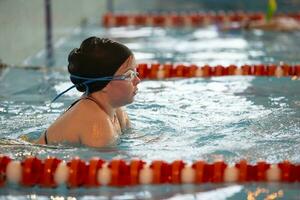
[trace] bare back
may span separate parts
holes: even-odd
[[[81,99],[75,103],[52,124],[44,134],[44,137],[41,137],[38,141],[38,143],[43,144],[51,143],[49,144],[63,143],[67,142],[71,144],[83,144],[88,146],[99,147],[112,143],[117,139],[121,132],[121,130],[128,127],[128,119],[127,114],[123,112],[121,108],[116,109],[116,113],[112,120],[105,112],[100,104],[93,98],[89,96]]]

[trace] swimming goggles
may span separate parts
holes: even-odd
[[[73,78],[79,80],[83,80],[83,82],[78,84],[75,84],[62,92],[55,97],[51,102],[52,103],[58,99],[58,98],[64,94],[77,86],[82,85],[84,85],[86,89],[85,94],[89,94],[89,89],[88,84],[95,82],[102,81],[112,81],[116,80],[125,81],[132,81],[139,76],[139,73],[131,69],[121,75],[111,76],[96,78],[83,77],[74,75],[71,74],[70,76],[71,80]]]

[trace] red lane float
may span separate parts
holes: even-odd
[[[5,186],[8,183],[20,184],[29,187],[37,185],[44,187],[56,187],[64,184],[70,188],[81,187],[98,187],[102,185],[107,185],[117,187],[127,186],[141,184],[183,184],[188,183],[196,184],[211,183],[238,182],[242,183],[247,182],[300,182],[300,164],[292,163],[288,161],[284,161],[277,164],[272,164],[262,161],[250,165],[246,160],[242,160],[238,163],[229,165],[222,161],[217,161],[213,163],[209,163],[199,160],[192,163],[187,163],[181,160],[176,160],[170,163],[162,160],[155,160],[150,163],[140,160],[136,160],[127,161],[120,159],[114,159],[110,161],[105,161],[99,158],[94,158],[87,162],[77,157],[66,162],[56,158],[49,158],[42,160],[35,157],[29,157],[22,161],[14,161],[7,156],[0,156],[0,160],[1,186]],[[19,173],[20,177],[16,177]]]
[[[109,165],[109,167],[111,170],[111,181],[110,185],[113,186],[121,186],[130,185],[130,172],[129,167],[125,161],[123,160],[112,160]]]
[[[154,184],[158,184],[169,183],[170,179],[170,175],[171,169],[170,164],[164,161],[159,160],[157,161],[153,161],[150,167],[153,171],[153,182]]]
[[[21,181],[22,185],[27,186],[33,186],[40,183],[40,180],[41,176],[44,166],[43,166],[44,164],[38,159],[34,157],[28,157],[21,163],[22,167],[22,179]]]
[[[182,160],[178,160],[174,161],[171,165],[171,183],[175,184],[179,184],[182,183],[181,176],[182,169],[184,168],[185,164]]]
[[[140,184],[139,177],[139,175],[142,168],[143,170],[143,164],[144,166],[145,162],[141,160],[132,160],[129,165],[130,173],[129,171],[130,175],[129,173],[130,179],[130,183],[131,185],[135,185]]]
[[[10,158],[6,156],[2,156],[1,158],[0,156],[0,187],[3,186],[6,180],[6,169],[8,164],[11,160]]]
[[[54,158],[48,158],[44,160],[44,166],[41,173],[41,179],[40,183],[42,187],[55,187],[56,185],[55,181],[54,180],[54,174],[58,165],[61,161],[60,159]]]
[[[102,165],[106,162],[103,160],[98,158],[94,158],[92,159],[91,159],[88,166],[87,175],[85,183],[86,186],[91,187],[99,186],[100,184],[97,179],[97,174],[98,170],[102,168]]]
[[[218,161],[213,164],[213,173],[212,182],[216,183],[220,183],[224,181],[224,172],[227,166],[227,164],[226,164],[222,161]]]
[[[300,76],[300,65],[293,65],[285,64],[279,65],[271,64],[267,65],[263,64],[247,65],[247,64],[239,66],[234,65],[224,66],[220,65],[212,66],[209,65],[199,66],[192,64],[189,65],[185,64],[175,64],[167,63],[163,64],[157,63],[153,63],[149,64],[145,63],[140,63],[137,68],[137,72],[139,72],[140,79],[149,79],[153,80],[157,79],[178,78],[206,77],[219,76],[237,75],[250,76],[274,76],[278,77],[285,76]]]
[[[75,158],[68,162],[67,165],[69,168],[69,176],[67,185],[72,188],[73,187],[78,187],[84,184],[87,174],[87,168],[88,170],[86,163],[78,158]]]
[[[152,13],[134,14],[130,14],[122,13],[118,14],[108,13],[102,16],[102,23],[105,27],[126,26],[148,26],[171,27],[177,27],[190,26],[197,27],[210,24],[216,24],[229,23],[233,22],[238,23],[253,21],[265,21],[265,13],[259,12],[246,12],[242,11],[230,12],[218,11],[220,12],[209,12],[177,13]],[[282,16],[291,17],[297,20],[300,20],[300,13],[290,13],[286,14],[279,14],[276,16]]]

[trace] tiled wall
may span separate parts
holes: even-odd
[[[30,56],[35,54],[45,47],[45,25],[44,0],[0,0],[0,58],[2,62],[14,65],[19,65],[24,63],[24,60]],[[57,41],[61,37],[67,35],[85,19],[88,18],[98,17],[100,21],[101,14],[106,10],[106,0],[52,0],[53,27],[54,33],[54,41]]]

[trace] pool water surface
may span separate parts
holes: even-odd
[[[126,131],[113,146],[102,148],[77,147],[65,145],[44,147],[25,142],[19,137],[25,134],[29,138],[36,138],[81,94],[73,90],[50,105],[51,100],[59,93],[70,86],[66,65],[66,58],[70,50],[78,46],[83,39],[90,36],[109,37],[124,43],[132,49],[138,62],[153,62],[192,63],[200,66],[206,64],[215,65],[271,63],[277,64],[281,61],[292,64],[299,63],[299,33],[281,33],[256,31],[235,31],[221,32],[214,26],[197,29],[165,29],[148,27],[138,28],[128,27],[103,29],[95,25],[89,25],[60,42],[56,47],[56,67],[49,68],[41,67],[9,67],[0,73],[0,121],[0,152],[13,158],[21,160],[30,155],[43,159],[50,155],[66,160],[78,156],[86,161],[95,156],[109,160],[116,157],[128,160],[135,157],[148,161],[162,159],[169,162],[180,159],[190,162],[201,159],[211,162],[220,159],[232,164],[244,159],[252,163],[263,160],[273,164],[286,160],[300,163],[300,137],[300,80],[293,80],[289,77],[280,77],[229,76],[223,77],[157,80],[145,80],[140,83],[135,102],[125,107],[132,122],[132,128]],[[141,186],[120,188],[67,189],[63,186],[57,189],[23,188],[12,186],[0,190],[0,195],[10,194],[13,198],[22,195],[45,197],[51,195],[76,197],[84,199],[110,198],[115,199],[180,199],[242,199],[255,195],[259,200],[273,194],[290,199],[297,199],[299,194],[299,184],[282,184],[249,183],[229,185],[222,184],[186,185]],[[28,61],[29,66],[41,65],[45,55],[41,53],[37,56],[33,55]]]

